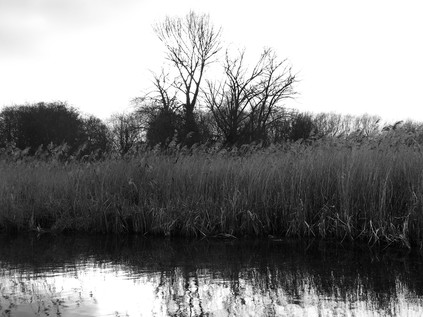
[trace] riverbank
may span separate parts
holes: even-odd
[[[238,236],[267,236],[333,238],[339,240],[363,240],[371,244],[380,242],[400,244],[408,248],[422,246],[423,238],[423,155],[419,147],[401,142],[367,142],[363,144],[331,140],[314,142],[310,145],[294,144],[258,149],[247,147],[231,151],[212,151],[201,149],[163,153],[148,151],[123,159],[111,159],[88,163],[51,161],[47,162],[25,159],[14,161],[0,160],[0,228],[4,231],[75,231],[113,233],[130,232],[145,234],[172,236],[212,236],[220,234]]]

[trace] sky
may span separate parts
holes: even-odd
[[[190,11],[209,14],[214,26],[222,28],[223,47],[245,49],[252,66],[265,46],[273,48],[280,58],[288,60],[298,80],[295,89],[298,93],[295,99],[287,102],[286,106],[309,112],[333,112],[357,115],[364,114],[379,115],[387,121],[410,119],[423,122],[423,43],[421,39],[423,27],[423,2],[419,0],[357,0],[353,1],[339,0],[273,0],[248,1],[236,0],[0,0],[0,107],[42,101],[65,101],[85,114],[107,119],[111,114],[132,111],[131,100],[146,93],[151,88],[152,72],[158,72],[165,63],[165,50],[153,31],[153,25],[168,16],[183,16]]]

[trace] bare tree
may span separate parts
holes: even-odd
[[[296,80],[285,60],[278,61],[276,54],[270,49],[265,49],[252,71],[248,72],[245,66],[244,51],[240,53],[238,57],[231,59],[227,52],[224,67],[226,79],[223,83],[208,82],[208,90],[206,94],[206,99],[209,107],[215,118],[217,125],[224,135],[226,143],[233,144],[240,142],[265,141],[268,133],[272,126],[283,118],[287,112],[283,110],[282,100],[295,96],[293,85]]]
[[[221,31],[215,29],[211,23],[208,15],[199,15],[191,11],[184,18],[178,17],[174,18],[168,17],[161,23],[155,25],[154,30],[158,37],[165,46],[167,51],[166,57],[176,69],[178,75],[172,86],[183,95],[183,101],[181,102],[184,112],[184,131],[183,132],[185,137],[191,132],[196,133],[198,129],[195,122],[194,111],[199,97],[200,87],[206,67],[214,61],[214,57],[220,51],[220,37]],[[156,81],[156,86],[161,92],[166,90],[160,81]]]
[[[182,106],[177,99],[177,92],[172,88],[177,85],[176,79],[171,79],[169,72],[166,72],[162,67],[161,74],[154,74],[154,78],[153,82],[154,88],[153,92],[147,96],[151,104],[152,104],[162,112],[174,112],[179,111]]]
[[[122,156],[127,153],[143,140],[143,136],[142,131],[146,130],[142,125],[138,116],[136,113],[131,113],[129,114],[121,114],[113,115],[110,121],[110,130],[114,149]]]
[[[224,82],[217,83],[208,81],[208,91],[206,95],[207,104],[215,119],[217,125],[223,135],[227,144],[233,144],[239,141],[241,135],[244,131],[249,114],[249,110],[251,99],[254,98],[254,87],[256,79],[263,73],[262,58],[254,68],[248,75],[244,65],[245,51],[242,51],[237,58],[230,58],[227,51],[224,66],[226,78]]]
[[[250,119],[250,141],[265,140],[268,128],[281,119],[282,114],[279,110],[283,106],[281,102],[285,99],[291,98],[296,94],[293,89],[293,85],[296,80],[295,75],[292,74],[291,67],[287,65],[287,60],[279,61],[275,53],[271,49],[266,49],[263,53],[262,58],[264,62],[263,67],[263,73],[258,84],[253,91],[255,96],[252,100]]]
[[[137,97],[131,101],[136,109],[137,116],[145,133],[147,143],[151,146],[159,144],[165,147],[173,140],[179,136],[177,132],[181,129],[182,105],[178,102],[175,90],[173,88],[175,81],[171,79],[170,75],[162,69],[161,74],[154,74],[154,79],[153,83],[154,87],[150,92],[141,97]]]
[[[176,92],[172,89],[175,81],[170,79],[170,75],[162,69],[160,74],[153,73],[153,84],[154,88],[143,96],[132,99],[132,103],[136,111],[137,116],[142,124],[143,129],[147,129],[149,124],[158,116],[164,114],[175,114],[179,112],[182,106],[177,99]]]
[[[361,131],[365,136],[369,136],[374,135],[378,133],[380,129],[379,122],[380,124],[381,119],[379,116],[373,115],[364,114],[355,118],[353,125],[353,130],[357,131]]]
[[[367,136],[377,134],[380,129],[379,123],[381,119],[377,116],[373,116],[365,114],[360,116],[346,115],[335,113],[320,113],[314,116],[313,121],[316,127],[317,132],[320,137],[344,137],[358,133]]]

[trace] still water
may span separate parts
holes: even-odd
[[[423,316],[423,256],[390,249],[382,250],[370,249],[366,246],[359,247],[318,242],[295,242],[275,240],[186,240],[133,237],[78,236],[0,236],[0,316]]]

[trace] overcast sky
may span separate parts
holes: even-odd
[[[410,118],[423,121],[423,5],[422,0],[357,0],[353,1],[335,0],[246,1],[238,0],[162,0],[0,0],[0,107],[28,102],[60,100],[78,108],[83,114],[93,114],[105,120],[113,113],[131,110],[129,101],[145,92],[150,85],[152,71],[159,71],[164,61],[164,50],[151,28],[154,23],[163,20],[165,16],[185,15],[191,9],[199,13],[209,13],[214,25],[222,27],[225,46],[245,48],[250,59],[255,60],[264,46],[274,48],[280,58],[287,58],[301,82],[295,87],[300,94],[288,106],[311,112],[330,111],[355,114],[367,113],[381,115],[386,121]]]

